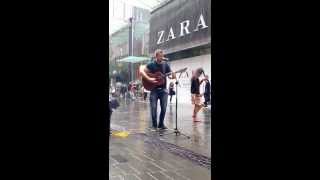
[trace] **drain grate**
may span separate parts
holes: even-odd
[[[185,159],[189,160],[195,164],[200,165],[198,166],[204,167],[208,169],[211,169],[211,158],[205,156],[194,152],[190,150],[176,145],[171,143],[166,142],[154,136],[153,137],[149,137],[145,134],[138,134],[141,135],[144,137],[145,146],[146,145],[150,146],[150,148],[158,148],[169,151],[169,152],[178,156],[184,159]]]

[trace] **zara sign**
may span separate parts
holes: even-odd
[[[154,50],[159,48],[165,50],[165,53],[171,53],[190,48],[203,45],[209,44],[211,41],[211,0],[171,0],[163,6],[158,8],[151,12],[150,25],[150,34],[149,43],[150,47],[149,52],[152,54]]]
[[[199,18],[193,30],[190,33],[189,27],[190,29],[190,20],[186,20],[182,22],[180,22],[180,31],[177,32],[180,32],[178,36],[180,37],[184,36],[193,32],[196,32],[202,29],[208,28],[208,26],[207,26],[204,18],[202,14],[200,14]],[[165,41],[169,41],[175,39],[176,37],[175,32],[172,27],[170,27],[169,32],[165,32],[165,30],[162,30],[158,32],[158,37],[157,44],[160,44],[165,42]],[[166,35],[165,37],[166,33],[168,33],[167,36]],[[166,40],[165,39],[166,36]]]

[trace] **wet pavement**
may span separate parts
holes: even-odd
[[[120,107],[113,112],[111,120],[111,128],[115,131],[126,131],[130,134],[126,137],[110,136],[109,165],[109,179],[115,180],[118,179],[157,180],[172,179],[176,180],[211,179],[211,167],[214,167],[214,162],[211,161],[211,115],[210,108],[201,110],[198,115],[201,122],[194,123],[191,118],[193,109],[191,105],[185,104],[178,106],[178,128],[180,132],[190,137],[190,139],[182,135],[178,136],[172,132],[175,127],[175,104],[168,104],[165,121],[165,125],[170,129],[163,132],[152,132],[148,129],[151,125],[149,106],[149,101],[144,102],[140,100],[132,101],[127,101],[121,100]],[[160,112],[160,107],[158,107],[158,115]],[[161,133],[165,135],[160,136]]]

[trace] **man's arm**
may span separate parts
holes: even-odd
[[[146,65],[141,65],[139,69],[140,74],[146,79],[151,82],[156,83],[157,82],[155,78],[151,78],[150,75],[149,77],[147,73],[151,72],[150,71],[147,67]]]
[[[140,74],[145,78],[147,79],[150,77],[146,74],[150,72],[147,68],[146,65],[141,65],[139,69]]]

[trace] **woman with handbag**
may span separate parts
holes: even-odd
[[[203,106],[202,102],[201,104],[201,99],[202,95],[200,93],[200,86],[203,81],[202,79],[200,82],[199,78],[200,76],[203,72],[202,68],[197,69],[197,70],[192,72],[191,85],[191,96],[192,104],[194,105],[194,109],[192,117],[194,122],[200,122],[197,118],[197,114],[201,109]]]
[[[170,103],[172,103],[172,96],[175,95],[174,87],[174,83],[172,82],[170,82],[169,87]]]

